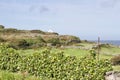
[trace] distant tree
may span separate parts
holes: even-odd
[[[0,29],[4,29],[5,27],[2,25],[0,25]]]

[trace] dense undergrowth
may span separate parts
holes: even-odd
[[[13,48],[9,48],[7,45],[1,44],[0,47],[0,69],[2,70],[6,70],[12,72],[26,72],[27,74],[35,76],[40,78],[40,80],[47,80],[45,79],[54,80],[104,80],[104,76],[106,72],[112,70],[112,67],[109,61],[110,60],[96,60],[95,58],[89,57],[78,58],[75,56],[65,56],[63,52],[61,52],[51,53],[51,51],[47,49],[42,51],[43,52],[36,52],[30,55],[22,55],[14,49]],[[22,54],[24,54],[23,52]]]

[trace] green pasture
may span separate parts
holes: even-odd
[[[88,56],[90,55],[89,50],[86,50],[78,48],[63,48],[65,49],[57,48],[51,48],[50,52],[51,51],[53,53],[59,52],[63,52],[65,54],[63,55],[70,56],[75,56],[79,57]],[[120,54],[120,48],[115,46],[112,46],[108,47],[101,47],[99,57],[99,59],[109,59],[109,61],[112,57]],[[23,50],[18,50],[18,52],[19,52],[23,55],[29,55],[35,52],[40,52],[46,49],[47,48],[41,48],[37,49],[33,49]],[[75,45],[79,47],[80,46],[82,46],[84,48],[89,49],[94,45],[96,44],[90,43],[83,43]],[[120,66],[113,66],[114,71],[115,70],[119,70],[120,72]],[[97,50],[96,51],[97,53]],[[22,54],[23,53],[25,54]]]
[[[82,47],[86,49],[76,48],[63,48],[65,49],[57,48],[50,48],[50,51],[53,53],[62,52],[65,54],[63,55],[70,56],[75,56],[80,57],[85,56],[89,56],[90,52],[89,54],[89,51],[91,48],[88,48],[88,46],[89,45],[89,47],[92,47],[92,44],[89,44],[91,45],[87,44],[83,44],[86,45],[87,45],[87,48],[86,46]],[[101,47],[99,56],[101,60],[102,59],[104,58],[105,59],[111,59],[112,57],[120,54],[120,48],[118,47],[113,47],[115,46],[111,47]],[[45,50],[46,49],[48,48],[40,48],[38,49],[32,49],[22,50],[18,50],[18,52],[22,55],[31,55],[33,53],[37,52],[41,52]],[[97,51],[96,49],[96,53],[97,55]]]

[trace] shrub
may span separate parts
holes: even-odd
[[[109,44],[100,44],[100,47],[110,48],[112,46]]]
[[[46,41],[40,36],[38,36],[36,40],[37,40],[38,43],[46,43]]]
[[[13,33],[17,32],[17,29],[11,28],[8,28],[4,29],[4,32],[9,33]]]
[[[29,43],[29,48],[35,48],[44,47],[46,44],[45,40],[40,36],[35,39],[26,39],[27,43]]]
[[[91,58],[96,59],[96,54],[97,54],[94,49],[92,49],[88,52],[90,53],[90,57],[93,57]]]
[[[21,48],[19,47],[18,47],[16,43],[9,43],[8,45],[9,47],[17,50]]]
[[[11,39],[11,41],[9,41],[9,47],[11,47],[15,49],[29,49],[33,48],[35,48],[33,49],[42,47],[46,46],[46,43],[43,38],[39,37],[38,37],[34,39]]]
[[[29,32],[34,33],[39,33],[44,34],[46,33],[40,30],[32,30]]]
[[[114,56],[111,60],[113,65],[120,65],[120,55],[116,56]]]
[[[19,39],[17,46],[20,48],[25,49],[29,47],[30,45],[25,39],[21,39],[20,41]]]
[[[0,42],[5,42],[5,40],[4,39],[0,37]]]
[[[56,45],[60,44],[60,42],[59,38],[54,38],[50,39],[46,42],[51,43],[52,46],[56,46]]]
[[[61,43],[65,45],[70,45],[76,43],[80,43],[82,41],[78,38],[80,37],[66,35],[62,35],[60,36],[59,36]]]
[[[0,30],[6,28],[2,25],[0,25]]]
[[[54,32],[47,32],[44,34],[49,35],[60,35],[58,33]]]

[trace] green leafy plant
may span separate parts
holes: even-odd
[[[96,59],[96,54],[97,54],[95,50],[93,49],[92,48],[89,52],[91,57],[94,59]]]
[[[51,51],[47,49],[41,52],[36,52],[31,55],[19,55],[19,53],[15,52],[17,51],[4,45],[0,45],[0,69],[3,70],[7,70],[13,72],[19,72],[17,71],[23,72],[27,72],[27,74],[28,74],[40,77],[42,79],[40,80],[44,80],[46,78],[50,80],[64,80],[62,79],[69,80],[67,79],[74,80],[104,80],[104,76],[106,72],[112,70],[112,68],[111,64],[109,60],[99,60],[99,61],[93,58],[86,57],[80,58],[75,57],[77,56],[65,56],[63,52],[51,53]]]

